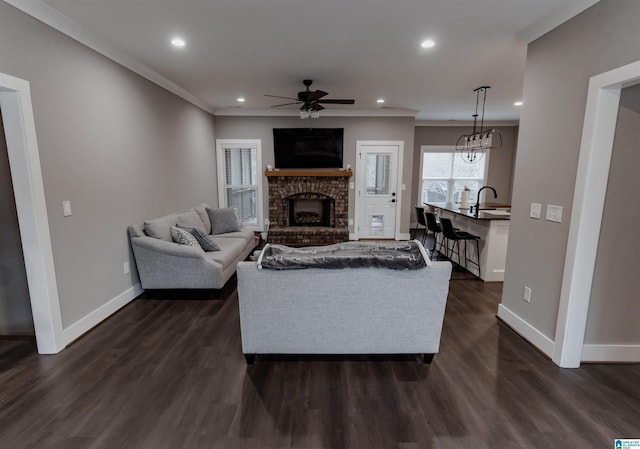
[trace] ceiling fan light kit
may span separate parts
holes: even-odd
[[[502,146],[502,137],[500,132],[494,128],[484,129],[484,114],[487,90],[491,86],[481,86],[473,90],[476,92],[476,109],[473,115],[474,120],[472,134],[462,134],[458,139],[455,146],[456,151],[460,151],[462,158],[465,162],[472,163],[479,161],[483,157],[485,150],[499,148]],[[480,93],[484,94],[483,95],[482,112],[479,130],[477,124],[479,115],[478,112]]]
[[[266,95],[264,96],[293,100],[294,102],[287,103],[271,106],[273,108],[296,104],[300,104],[300,119],[320,118],[320,110],[326,109],[321,104],[353,104],[356,102],[351,99],[323,99],[328,93],[320,90],[312,91],[311,92],[310,87],[313,81],[311,80],[303,80],[303,84],[307,87],[305,91],[298,92],[297,98],[284,97],[273,95]]]

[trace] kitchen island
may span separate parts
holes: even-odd
[[[467,269],[472,273],[479,276],[484,282],[502,282],[504,277],[510,220],[510,205],[491,203],[481,203],[478,215],[468,209],[460,209],[459,204],[440,202],[425,203],[426,210],[433,212],[438,216],[450,219],[455,227],[480,237],[479,246],[480,254],[479,258],[481,269],[478,274],[478,267],[468,263]],[[476,261],[476,251],[475,244],[467,245],[467,258]],[[464,243],[461,242],[460,252],[464,251]]]

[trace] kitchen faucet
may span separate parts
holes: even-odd
[[[497,194],[496,190],[492,187],[487,185],[480,188],[477,193],[477,199],[475,207],[475,217],[477,218],[479,213],[480,207],[480,195],[483,189],[490,189],[492,190],[494,195],[494,199],[497,199]]]

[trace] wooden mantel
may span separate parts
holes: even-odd
[[[351,177],[353,173],[352,170],[342,170],[338,169],[326,170],[298,169],[274,169],[274,170],[265,170],[265,176],[270,177]]]

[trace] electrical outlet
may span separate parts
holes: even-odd
[[[531,203],[530,212],[530,216],[531,218],[540,219],[541,217],[541,204],[539,203]]]
[[[125,275],[130,273],[130,265],[129,261],[125,261],[123,265],[123,272]]]
[[[524,288],[523,296],[523,300],[528,303],[532,302],[531,301],[531,288],[530,288],[526,286]]]
[[[355,187],[355,183],[354,182],[350,182],[349,184],[349,188],[352,189],[356,188]]]
[[[546,220],[561,223],[562,219],[562,212],[563,208],[561,206],[551,205],[547,205],[546,216]]]
[[[353,219],[349,219],[348,224],[350,225],[348,226],[352,226],[354,225],[354,221]]]

